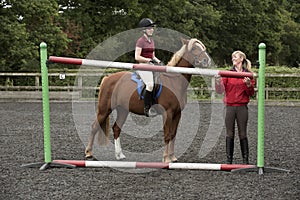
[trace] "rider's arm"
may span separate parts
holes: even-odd
[[[153,59],[151,60],[153,60],[157,63],[161,63],[161,61],[155,56],[155,52],[153,52]]]
[[[151,61],[153,59],[143,57],[142,55],[141,57],[142,48],[138,47],[136,47],[135,52],[135,60],[140,63],[147,63]]]

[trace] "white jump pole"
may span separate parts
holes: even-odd
[[[132,70],[154,71],[161,72],[175,73],[188,74],[200,75],[209,76],[214,76],[219,75],[225,77],[248,77],[252,78],[257,75],[256,74],[247,72],[237,72],[208,69],[198,68],[188,68],[168,66],[155,66],[147,64],[139,64],[119,62],[107,61],[96,60],[84,59],[74,58],[62,57],[50,56],[48,60],[49,61],[53,63],[69,64],[78,65],[91,66],[105,68],[114,68]]]
[[[255,167],[255,165],[230,164],[220,164],[198,163],[176,163],[154,162],[134,162],[112,161],[94,161],[74,160],[54,160],[55,163],[59,163],[64,164],[73,165],[77,167],[96,168],[127,168],[131,169],[144,168],[169,169],[176,169],[199,170],[205,170],[226,171],[230,171],[236,169],[248,168]]]

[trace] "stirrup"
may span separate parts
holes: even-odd
[[[150,117],[154,117],[158,115],[158,114],[155,108],[151,107],[148,112],[149,116]]]
[[[158,115],[157,111],[153,108],[151,106],[150,110],[149,108],[145,108],[144,110],[144,114],[148,117],[154,117]]]

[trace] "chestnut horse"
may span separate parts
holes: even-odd
[[[112,128],[114,133],[115,155],[117,160],[125,159],[125,156],[122,151],[121,144],[119,136],[123,125],[124,124],[129,113],[130,112],[140,115],[144,115],[144,102],[138,95],[136,83],[131,80],[132,72],[123,71],[121,72],[115,73],[103,78],[99,89],[98,98],[98,107],[96,119],[92,126],[91,135],[90,133],[88,144],[85,151],[86,158],[92,158],[92,147],[96,133],[99,133],[98,137],[99,143],[107,143],[109,136],[109,115],[115,108],[117,115],[116,120]],[[181,117],[181,113],[185,106],[187,101],[187,89],[192,75],[188,74],[160,73],[160,78],[162,82],[162,91],[157,100],[157,104],[155,105],[157,112],[163,116],[164,144],[163,162],[176,162],[177,160],[174,154],[175,139],[178,125]],[[206,67],[210,64],[210,58],[203,43],[196,39],[192,39],[188,40],[182,39],[183,45],[179,51],[174,54],[168,65],[169,66],[191,68],[195,66]]]

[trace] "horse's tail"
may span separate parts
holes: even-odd
[[[109,144],[110,129],[110,125],[109,114],[108,114],[104,121],[100,124],[101,128],[98,131],[98,141],[99,145],[104,146]],[[98,98],[98,103],[100,103],[100,99],[102,95],[105,79],[108,77],[104,77],[101,82],[99,89]],[[101,104],[97,105],[100,106],[100,105]]]

